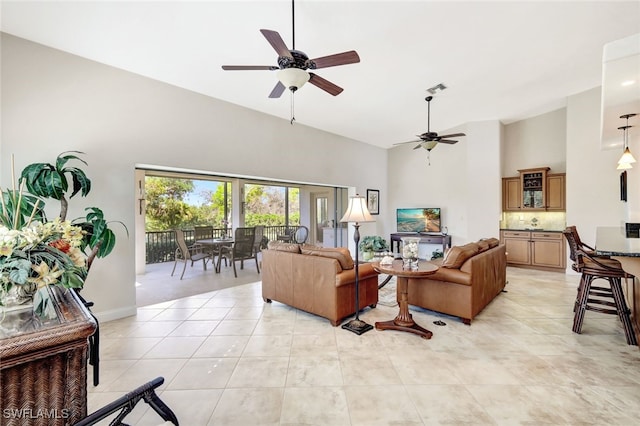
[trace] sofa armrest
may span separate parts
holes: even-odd
[[[355,268],[347,270],[342,270],[342,272],[336,275],[336,280],[335,282],[337,287],[355,282]],[[360,264],[358,266],[359,279],[362,280],[373,276],[377,277],[378,273],[373,267],[372,263],[366,263]]]

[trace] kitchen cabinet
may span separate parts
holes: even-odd
[[[502,193],[503,211],[566,211],[565,202],[566,198],[565,193],[565,173],[548,173],[549,167],[541,168],[519,170],[521,176],[502,178]]]
[[[548,166],[544,168],[540,168],[519,170],[520,174],[522,193],[522,209],[533,210],[545,210],[546,180],[546,175],[549,169]]]
[[[517,231],[503,230],[501,233],[501,241],[506,247],[508,264],[539,269],[562,270],[566,269],[566,244],[562,233],[558,232],[532,231]]]
[[[512,264],[529,265],[531,262],[531,232],[525,231],[501,231],[501,242],[506,245],[507,259],[507,263]]]
[[[548,174],[546,178],[546,207],[547,211],[566,211],[565,202],[566,198],[565,191],[565,173],[559,173],[557,174]]]
[[[519,176],[517,177],[510,177],[502,179],[503,191],[503,211],[520,211],[522,206],[522,198],[521,181]]]

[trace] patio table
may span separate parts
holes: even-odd
[[[202,239],[196,240],[196,243],[201,245],[210,247],[211,249],[212,257],[215,262],[215,272],[220,273],[221,264],[222,252],[223,247],[228,246],[232,246],[234,242],[234,238],[213,238],[209,239]],[[214,259],[217,255],[217,260]]]

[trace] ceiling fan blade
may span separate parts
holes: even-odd
[[[436,141],[439,143],[454,144],[458,142],[457,140],[452,140],[443,139]]]
[[[269,71],[277,70],[280,68],[276,66],[274,66],[244,65],[223,65],[222,68],[224,70],[271,70]]]
[[[418,140],[413,140],[405,142],[397,143],[392,144],[395,146],[396,145],[400,145],[407,144],[411,143],[422,142],[419,138]]]
[[[311,69],[316,69],[329,67],[349,64],[361,62],[357,52],[352,50],[347,52],[316,58],[308,61],[316,65]]]
[[[283,93],[285,89],[285,86],[279,81],[273,89],[269,96],[269,98],[279,98]]]
[[[414,147],[413,150],[415,150],[423,147],[423,145],[424,144],[420,143]]]
[[[466,136],[466,134],[462,133],[454,133],[456,134],[440,135],[439,136],[440,138],[444,138],[457,137]]]
[[[278,32],[270,30],[264,29],[259,30],[267,40],[278,54],[280,56],[284,56],[293,59],[292,55],[284,42]]]
[[[309,73],[310,75],[309,83],[310,83],[323,90],[334,96],[336,96],[342,92],[344,89],[319,76],[313,73]]]

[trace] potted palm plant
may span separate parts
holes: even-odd
[[[45,316],[53,316],[47,288],[50,284],[65,288],[81,289],[94,259],[106,256],[114,249],[116,238],[104,216],[102,210],[96,207],[87,207],[85,216],[70,221],[66,218],[69,199],[77,195],[87,196],[91,189],[91,182],[82,169],[68,164],[72,161],[88,164],[75,154],[84,154],[78,151],[69,151],[58,155],[55,164],[43,163],[33,163],[23,169],[16,188],[14,176],[14,188],[0,191],[0,305],[7,305],[8,301],[28,304],[32,299],[35,312]],[[53,220],[47,220],[44,207],[46,198],[60,201],[60,215]],[[127,232],[126,225],[120,222]]]

